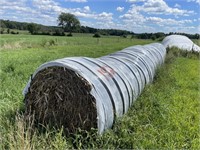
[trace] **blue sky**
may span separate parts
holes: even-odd
[[[62,12],[72,13],[78,17],[82,25],[87,26],[98,28],[110,28],[126,30],[132,31],[136,33],[149,32],[147,33],[156,32],[166,32],[164,33],[173,32],[200,33],[200,0],[0,0],[0,18],[2,19],[18,21],[23,22],[33,22],[42,24],[47,25],[58,25],[57,19],[59,14]]]

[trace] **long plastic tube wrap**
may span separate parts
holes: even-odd
[[[140,45],[129,47],[115,53],[98,58],[78,57],[72,57],[55,60],[42,64],[34,73],[27,84],[23,92],[25,98],[27,114],[31,115],[39,109],[41,113],[34,114],[36,118],[41,117],[44,122],[50,118],[55,117],[66,130],[71,131],[69,128],[75,128],[79,127],[88,130],[93,127],[98,128],[98,133],[103,133],[106,129],[111,128],[116,117],[120,117],[129,110],[128,109],[140,94],[145,86],[147,84],[153,81],[156,69],[164,62],[166,51],[165,47],[161,44],[157,43],[141,46]],[[81,80],[88,83],[90,87],[88,91],[85,95],[92,96],[94,101],[89,101],[89,103],[94,103],[94,111],[89,115],[86,114],[92,109],[86,108],[86,102],[90,98],[85,98],[79,102],[79,98],[73,99],[73,97],[70,99],[65,98],[62,94],[68,94],[74,92],[72,86],[71,90],[63,90],[60,95],[52,99],[47,96],[44,101],[42,97],[34,97],[34,93],[35,89],[31,89],[31,87],[35,86],[34,78],[36,78],[40,72],[51,67],[62,67],[66,70],[70,70]],[[65,84],[63,86],[68,86],[78,81],[74,81],[68,85],[68,82],[64,83],[64,79],[63,81],[51,86],[56,86],[50,94],[54,93],[55,89],[61,83]],[[74,106],[70,104],[72,101],[76,102],[87,110],[82,111],[78,111],[78,105]],[[39,90],[40,95],[48,95],[48,87],[46,90],[42,89]],[[39,84],[51,84],[51,81],[44,82],[48,79],[46,75],[45,78]],[[66,107],[68,106],[75,107],[73,112],[70,112],[70,109],[65,110],[62,106]],[[88,122],[96,122],[96,124],[89,124],[86,129],[84,126]],[[84,88],[75,91],[75,96],[79,95],[79,93]],[[71,116],[76,116],[76,123],[72,123],[75,121],[68,118],[74,118]],[[49,104],[48,101],[54,101],[54,104]],[[75,78],[66,77],[71,81]],[[49,105],[54,105],[54,109]],[[31,93],[34,98],[31,98]],[[33,111],[28,110],[33,108]],[[90,116],[95,115],[94,118]],[[62,113],[58,112],[62,110]],[[68,114],[70,117],[67,118]],[[66,100],[66,104],[64,104]]]
[[[165,37],[162,42],[162,44],[166,47],[164,48],[170,47],[168,48],[174,47],[178,47],[178,48],[183,50],[190,51],[200,52],[200,47],[192,42],[188,37],[181,35],[172,35]]]

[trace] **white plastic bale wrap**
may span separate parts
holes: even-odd
[[[46,68],[54,66],[61,66],[74,71],[81,76],[87,80],[92,87],[90,94],[93,95],[96,101],[97,117],[97,123],[98,131],[101,135],[106,129],[113,127],[112,126],[116,117],[120,117],[129,110],[128,109],[140,94],[145,86],[147,84],[153,81],[153,78],[155,74],[155,70],[164,62],[166,51],[165,47],[161,44],[156,43],[140,46],[134,46],[126,48],[121,51],[105,56],[99,58],[77,57],[72,57],[60,59],[53,61],[48,62],[42,65],[34,72],[33,77],[40,71]],[[30,86],[31,78],[25,88],[23,92],[24,96],[26,95]]]
[[[166,47],[164,48],[170,47],[168,48],[174,47],[178,47],[178,48],[183,50],[192,51],[192,50],[198,52],[200,52],[200,47],[192,42],[188,37],[181,35],[172,35],[165,37],[162,42],[162,44]]]

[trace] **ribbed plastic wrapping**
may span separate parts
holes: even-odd
[[[178,47],[180,49],[189,51],[193,51],[200,52],[200,47],[192,42],[188,37],[181,35],[172,35],[165,37],[162,42],[162,44],[166,47],[164,48],[170,47],[168,48],[174,47]]]
[[[98,58],[78,57],[72,57],[60,59],[48,62],[42,65],[37,69],[33,75],[33,78],[39,71],[48,67],[55,66],[61,66],[74,71],[81,76],[87,80],[92,87],[90,94],[93,95],[96,101],[97,115],[97,121],[98,131],[101,135],[106,129],[113,127],[112,126],[116,117],[120,117],[127,112],[129,108],[141,93],[146,84],[152,82],[155,74],[156,69],[164,62],[166,51],[165,47],[161,44],[156,43],[141,46],[139,45],[126,48],[122,50],[112,54]],[[25,88],[22,94],[26,95],[30,86],[31,78]]]

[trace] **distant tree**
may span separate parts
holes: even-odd
[[[6,28],[6,26],[4,22],[2,21],[4,20],[0,20],[0,28]]]
[[[69,31],[70,33],[71,35],[72,33],[72,31],[76,30],[80,27],[80,23],[78,19],[75,15],[68,13],[61,13],[58,18],[58,25],[61,26],[62,26],[62,27],[65,31]]]
[[[55,29],[55,32],[52,34],[55,36],[65,36],[65,34],[63,30],[64,29]]]
[[[126,36],[128,35],[124,34],[122,35],[121,36],[121,37],[126,38],[128,37]]]
[[[1,28],[1,29],[0,33],[3,34],[4,34],[4,28]]]
[[[8,35],[10,33],[10,29],[8,27],[7,32]]]
[[[100,38],[101,37],[99,33],[95,33],[93,36],[93,37],[98,38]]]
[[[195,33],[197,34],[194,35],[194,39],[200,39],[200,34]]]
[[[151,38],[152,40],[156,40],[156,36],[154,35],[152,35]]]
[[[165,36],[166,35],[162,32],[158,32],[154,34],[156,37],[156,38],[160,38]]]
[[[135,37],[135,35],[133,33],[131,36],[131,39],[134,39]]]
[[[149,39],[149,34],[147,33],[140,33],[142,34],[138,34],[137,37],[139,39]]]
[[[27,30],[32,34],[34,34],[38,32],[39,28],[36,24],[32,23],[31,23],[27,25]]]

